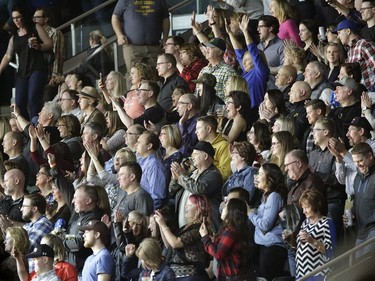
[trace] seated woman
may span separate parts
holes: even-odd
[[[106,122],[107,128],[107,134],[101,141],[102,148],[109,152],[109,154],[113,157],[118,149],[125,146],[124,137],[125,131],[125,127],[121,121],[117,112],[115,111],[110,110],[105,113]]]
[[[282,232],[283,230],[279,222],[279,214],[283,208],[286,201],[287,189],[285,183],[285,179],[283,174],[279,167],[276,164],[266,163],[260,167],[256,180],[258,189],[263,193],[262,202],[256,211],[250,211],[249,218],[255,227],[255,242],[260,246],[259,269],[259,275],[269,280],[273,280],[274,278],[283,276],[284,268],[284,264],[287,258],[287,251],[286,246],[282,238]]]
[[[210,226],[206,220],[203,220],[199,230],[205,250],[217,261],[218,265],[217,280],[244,280],[255,281],[256,277],[251,253],[253,252],[253,246],[251,242],[251,230],[248,222],[247,211],[247,204],[243,201],[234,197],[228,201],[223,210],[221,216],[224,223],[212,240],[209,234],[209,228]]]
[[[271,132],[268,125],[264,122],[260,121],[256,121],[253,125],[252,127],[247,134],[247,138],[248,142],[254,145],[257,155],[255,160],[258,164],[262,164],[264,160],[265,161],[267,162],[269,158],[271,145]]]
[[[254,176],[256,172],[256,169],[252,167],[256,154],[255,149],[253,145],[247,142],[235,142],[231,147],[231,162],[232,170],[234,170],[233,174],[230,176],[223,186],[222,191],[223,197],[227,196],[231,189],[238,187],[241,187],[248,191],[249,194],[250,206],[254,206],[257,205],[256,190],[254,184]]]
[[[65,227],[66,227],[68,222],[69,222],[71,216],[71,212],[67,204],[67,202],[71,202],[73,198],[74,190],[73,186],[72,185],[68,185],[63,187],[61,186],[57,186],[57,182],[53,180],[52,185],[52,191],[53,199],[57,202],[57,206],[53,211],[48,214],[47,213],[47,217],[53,225],[54,224],[60,219],[63,219],[65,223]],[[66,192],[62,193],[59,188],[65,188]]]
[[[46,206],[46,213],[47,217],[51,217],[51,215],[55,210],[57,207],[57,203],[54,199],[52,191],[52,186],[53,178],[50,172],[50,168],[48,164],[44,164],[40,166],[39,171],[36,176],[36,181],[35,185],[39,188],[40,193],[46,200],[47,205]]]
[[[214,75],[207,73],[203,73],[197,80],[193,80],[196,84],[196,90],[198,94],[200,109],[199,111],[201,116],[210,115],[214,115],[216,111],[216,107],[219,105],[225,105],[224,101],[217,96],[215,88],[216,83],[216,79]]]
[[[119,101],[123,96],[125,93],[126,83],[123,74],[119,72],[115,71],[111,71],[107,76],[105,81],[104,82],[102,78],[98,80],[98,86],[102,92],[104,97],[107,104],[111,104],[111,97]]]
[[[227,115],[229,120],[223,124],[222,132],[224,137],[231,143],[235,141],[246,141],[246,136],[247,132],[251,125],[250,122],[250,116],[251,111],[250,100],[248,96],[245,92],[238,91],[234,91],[230,93],[227,101],[226,106]]]
[[[244,15],[240,24],[240,27],[245,37],[247,49],[244,49],[236,37],[231,31],[228,25],[226,25],[226,29],[229,35],[236,54],[236,57],[243,71],[242,77],[246,79],[249,88],[249,92],[251,103],[251,108],[255,110],[255,115],[257,115],[257,110],[262,101],[263,101],[267,86],[267,82],[269,78],[270,72],[265,55],[258,49],[256,44],[253,41],[248,30],[249,20],[250,20],[248,16]],[[253,116],[253,121],[257,120],[257,116]]]
[[[243,77],[237,76],[232,76],[228,81],[226,84],[224,89],[225,101],[226,102],[229,96],[230,92],[235,91],[240,91],[244,92],[248,94],[249,89],[248,86],[247,82]]]
[[[324,216],[319,211],[324,203],[324,199],[320,192],[313,189],[305,191],[300,198],[299,202],[306,217],[305,221],[301,225],[300,231],[297,237],[297,251],[296,256],[297,276],[295,277],[299,278],[307,274],[319,266],[326,264],[333,256],[333,250],[336,245],[336,233],[334,223],[331,219]],[[309,280],[325,280],[329,270],[325,270],[310,278]]]
[[[207,268],[209,264],[209,260],[205,251],[203,244],[200,239],[199,228],[204,219],[208,225],[210,224],[212,219],[211,208],[207,199],[204,195],[190,195],[187,203],[185,207],[186,211],[185,215],[188,223],[178,230],[176,234],[173,233],[166,223],[164,218],[160,212],[156,210],[154,217],[161,230],[162,239],[166,248],[170,247],[172,252],[170,258],[167,262],[176,275],[176,280],[206,281],[209,280],[205,268]]]
[[[125,249],[127,258],[133,257],[134,253],[141,261],[143,269],[138,277],[142,280],[145,278],[151,278],[152,280],[165,281],[172,281],[176,280],[174,271],[165,263],[161,248],[157,240],[150,238],[145,238],[140,244],[138,248],[136,249],[135,245],[131,244],[127,245]],[[128,262],[125,262],[123,270],[126,272],[130,272],[132,268],[128,268]]]
[[[272,127],[276,119],[277,118],[281,115],[285,115],[287,113],[286,110],[285,104],[284,97],[281,91],[277,89],[273,89],[267,91],[264,97],[264,101],[260,104],[259,109],[259,115],[260,119],[264,119],[268,122],[270,127]]]
[[[306,66],[305,51],[304,49],[290,44],[290,45],[285,46],[284,51],[284,64],[282,65],[290,65],[296,68],[297,72],[297,76],[296,80],[299,81],[303,81],[304,79],[304,73],[303,75]]]
[[[290,132],[286,131],[281,131],[277,132],[272,135],[271,156],[269,162],[276,164],[285,174],[284,164],[284,160],[287,153],[288,153],[295,148],[294,141],[293,137]]]

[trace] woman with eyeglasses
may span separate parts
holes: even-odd
[[[48,164],[44,164],[42,165],[41,165],[39,170],[37,174],[36,175],[36,182],[35,184],[37,188],[38,188],[40,193],[46,200],[47,205],[46,210],[47,217],[49,218],[56,208],[57,207],[57,203],[54,199],[52,191],[52,186],[53,178],[50,172],[50,168]]]
[[[53,46],[52,40],[41,25],[33,23],[31,16],[23,6],[14,6],[12,9],[12,15],[11,32],[12,36],[9,42],[7,51],[3,57],[0,64],[0,75],[1,75],[16,53],[18,55],[19,61],[15,86],[16,90],[16,104],[20,110],[20,114],[25,118],[29,120],[33,117],[38,115],[43,105],[43,89],[47,82],[48,72],[48,65],[44,57],[43,52],[51,50]]]
[[[276,164],[285,174],[284,169],[284,161],[286,154],[295,148],[297,148],[295,146],[294,139],[291,133],[287,131],[281,131],[277,132],[272,135],[271,150],[270,163]]]
[[[251,111],[251,106],[249,96],[245,92],[237,91],[231,91],[226,103],[226,109],[228,121],[223,124],[222,132],[224,137],[231,143],[235,141],[246,141],[246,135],[248,130],[250,126],[251,119],[250,115]]]

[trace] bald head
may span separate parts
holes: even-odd
[[[4,176],[4,191],[6,195],[12,196],[13,199],[17,199],[19,194],[23,194],[24,190],[25,182],[25,176],[23,172],[21,170],[17,169],[12,169],[8,171],[7,171]],[[14,195],[17,198],[13,198]]]
[[[291,65],[285,65],[279,68],[276,78],[275,85],[279,87],[280,87],[292,84],[296,79],[297,77],[297,71],[295,67]]]
[[[303,81],[298,81],[294,83],[289,94],[289,100],[291,103],[295,103],[301,101],[309,99],[311,95],[311,89],[310,85],[307,82]]]

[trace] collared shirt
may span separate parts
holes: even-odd
[[[157,209],[163,207],[167,198],[167,189],[166,182],[165,169],[163,163],[157,158],[155,153],[143,158],[138,156],[138,162],[142,169],[141,187],[147,191],[151,196],[154,202],[154,208]]]
[[[63,68],[64,56],[65,52],[64,37],[61,31],[58,30],[50,26],[46,26],[45,29],[46,32],[53,42],[53,50],[55,54],[55,61],[53,65],[52,72],[55,73],[62,73]]]
[[[375,82],[375,45],[372,43],[364,39],[354,40],[349,44],[348,57],[346,61],[348,63],[358,62],[360,64],[362,72],[362,76],[361,83],[365,85],[367,89],[373,89]]]
[[[74,115],[80,120],[82,116],[82,112],[80,108],[79,107],[78,105],[75,109],[73,109],[70,111],[66,113],[64,113],[63,111],[62,116],[67,115],[73,114]]]
[[[242,273],[240,268],[241,262],[241,252],[251,249],[243,249],[243,244],[240,238],[240,234],[232,227],[227,227],[220,230],[216,236],[213,243],[209,235],[205,235],[202,239],[203,244],[206,251],[207,252],[218,261],[218,280],[225,280],[225,276],[230,276],[239,275]],[[248,269],[247,267],[244,268]]]
[[[37,245],[39,245],[41,240],[44,236],[52,231],[53,227],[51,223],[46,217],[45,215],[41,215],[35,222],[30,222],[25,224],[23,227],[27,232],[29,237],[30,244],[30,248],[31,250]]]
[[[216,84],[215,88],[217,97],[218,96],[224,100],[224,88],[227,82],[232,76],[236,76],[236,74],[232,67],[228,66],[230,65],[225,64],[224,60],[221,60],[218,64],[214,66],[210,64],[204,67],[201,71],[199,75],[200,76],[204,73],[209,73],[214,75],[216,79]]]
[[[257,46],[259,50],[263,51],[267,59],[268,66],[271,67],[278,67],[282,65],[283,65],[284,59],[284,41],[282,40],[277,36],[270,40],[269,41],[267,45],[265,45],[265,42],[260,42]]]
[[[342,162],[335,162],[336,168],[335,175],[338,180],[341,184],[345,184],[345,190],[348,195],[353,195],[354,193],[353,182],[354,184],[354,179],[357,173],[357,169],[355,164],[352,158],[352,154],[351,153],[352,149],[350,149],[346,155],[343,158]],[[372,139],[367,139],[366,141],[371,147],[374,153],[375,153],[375,141],[371,140]]]
[[[189,119],[183,124],[177,123],[178,126],[182,136],[183,144],[179,150],[185,157],[189,157],[191,154],[193,150],[193,148],[198,141],[197,137],[195,133],[196,126],[198,115],[195,115]]]
[[[60,281],[60,279],[56,274],[54,269],[53,269],[49,271],[41,274],[38,274],[34,279],[33,277],[32,281]]]
[[[181,77],[188,83],[190,91],[194,92],[196,85],[192,80],[197,79],[201,70],[208,64],[203,60],[198,58],[188,66],[185,66],[180,74],[180,78]]]

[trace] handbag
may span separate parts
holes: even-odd
[[[55,54],[53,50],[43,51],[43,56],[45,60],[48,65],[52,65],[55,61]]]

